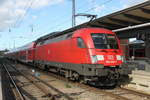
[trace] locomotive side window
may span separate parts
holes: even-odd
[[[98,33],[93,33],[92,35],[91,33],[92,39],[94,43],[95,48],[100,49],[118,49],[118,45],[115,35],[110,34]]]
[[[77,44],[79,48],[86,48],[85,44],[83,40],[84,39],[82,39],[78,37],[77,40]]]

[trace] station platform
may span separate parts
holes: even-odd
[[[148,72],[150,72],[150,65],[147,61],[146,63],[146,60],[135,60],[135,62],[139,63],[139,67],[142,68],[140,67],[145,67],[145,71]]]
[[[148,62],[144,59],[137,59],[135,60],[127,60],[127,65],[128,63],[129,67],[132,67],[135,71],[135,69],[140,70],[147,71],[145,72],[150,72],[150,63]]]
[[[133,68],[132,74],[129,75],[132,80],[127,86],[126,84],[126,87],[133,88],[133,90],[138,90],[144,92],[148,94],[150,94],[150,63],[148,62],[144,59],[137,59],[133,60],[127,61],[128,65]]]
[[[148,94],[150,94],[150,72],[148,72],[141,70],[134,70],[131,75],[129,75],[131,79],[132,77],[132,81],[127,85],[125,86],[131,88],[134,90],[138,90],[144,92]]]

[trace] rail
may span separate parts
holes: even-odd
[[[9,65],[18,72],[32,83],[38,88],[46,94],[46,96],[49,96],[50,98],[50,100],[55,100],[55,95],[52,94],[51,91],[49,91],[45,89],[40,85],[37,83],[36,82],[38,81],[42,83],[53,90],[62,95],[67,99],[70,100],[75,100],[66,94],[57,89],[51,85],[47,83],[43,80],[27,72],[25,73],[20,71],[12,65],[10,63]],[[30,77],[26,76],[29,75],[30,75]]]
[[[3,68],[5,69],[6,72],[6,71],[9,77],[9,78],[11,80],[12,84],[15,88],[17,93],[18,93],[18,96],[17,96],[18,100],[25,100],[24,96],[23,95],[22,92],[19,89],[18,86],[16,85],[15,81],[12,76],[8,70],[5,64],[2,64]],[[18,97],[19,96],[19,97]]]
[[[145,93],[140,92],[133,90],[132,90],[125,88],[122,87],[119,89],[127,91],[133,94],[137,95],[148,98],[149,99],[150,99],[150,95]]]

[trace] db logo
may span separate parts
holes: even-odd
[[[109,55],[107,56],[108,60],[113,60],[114,59],[113,55]]]

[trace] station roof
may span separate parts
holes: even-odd
[[[149,0],[145,2],[131,7],[125,9],[108,15],[98,18],[90,22],[87,22],[82,24],[66,30],[63,32],[67,32],[72,31],[78,28],[90,26],[88,27],[99,27],[106,28],[112,30],[113,30],[129,27],[129,26],[140,25],[146,23],[150,23],[150,0]],[[150,27],[150,24],[149,25]]]

